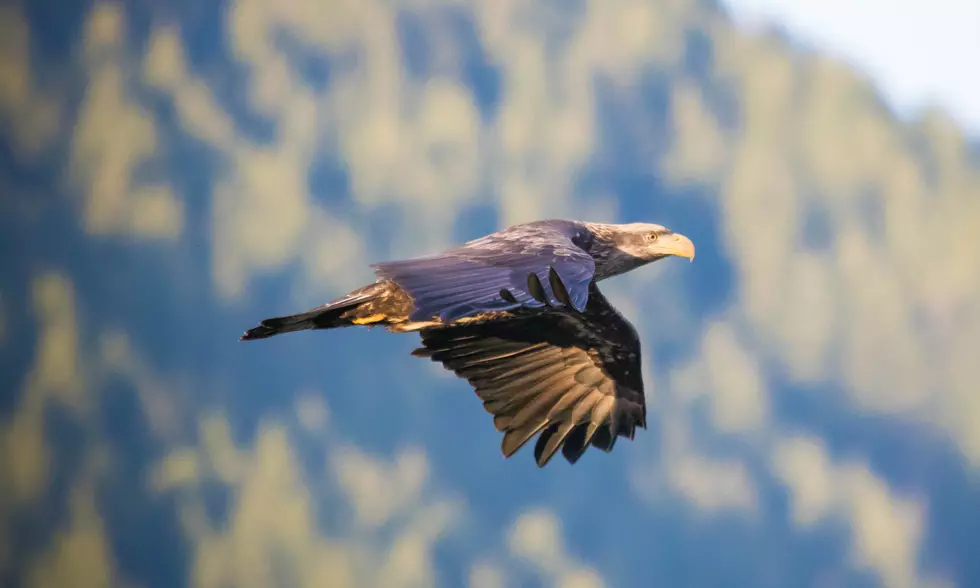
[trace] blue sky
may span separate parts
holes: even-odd
[[[95,3],[53,13],[34,3],[0,7],[0,129],[4,138],[0,232],[0,358],[6,384],[0,408],[0,467],[9,477],[0,490],[0,575],[16,585],[634,586],[969,586],[978,584],[980,427],[975,350],[980,344],[979,167],[960,126],[942,113],[897,121],[880,100],[880,89],[848,64],[736,25],[709,4],[686,0],[559,3],[338,2],[241,0],[204,6]],[[699,251],[694,264],[664,261],[601,286],[642,335],[650,428],[612,451],[538,470],[527,452],[504,461],[493,424],[465,382],[410,354],[417,337],[365,330],[295,334],[245,345],[236,338],[261,318],[306,309],[372,280],[370,262],[428,253],[512,223],[547,217],[658,222],[692,237]]]
[[[980,4],[966,0],[942,0],[927,2],[888,2],[881,0],[856,3],[843,1],[811,2],[800,0],[729,0],[724,3],[740,25],[751,28],[773,25],[785,28],[796,41],[823,53],[845,60],[873,79],[881,92],[902,117],[913,117],[925,108],[939,108],[947,112],[974,137],[980,136],[980,81],[976,76],[965,74],[980,55]]]

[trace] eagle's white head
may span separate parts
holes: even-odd
[[[596,279],[602,279],[622,274],[636,268],[669,256],[685,257],[693,261],[695,254],[695,246],[689,238],[658,224],[644,223],[612,224],[596,223],[585,223],[590,232],[596,237],[590,252],[596,261]]]

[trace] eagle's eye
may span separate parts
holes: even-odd
[[[652,232],[645,235],[646,241],[650,242],[654,242],[658,239],[659,235],[655,232]]]

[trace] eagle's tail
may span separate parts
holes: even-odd
[[[347,313],[374,299],[377,294],[375,288],[368,287],[351,293],[344,297],[329,303],[298,314],[269,318],[262,320],[259,325],[248,330],[240,337],[240,341],[246,341],[267,338],[276,335],[292,332],[317,329],[328,329],[358,324],[345,317]]]

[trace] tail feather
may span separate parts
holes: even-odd
[[[240,341],[247,341],[267,338],[276,335],[292,332],[317,329],[327,329],[351,325],[353,323],[341,317],[347,312],[369,300],[370,297],[347,297],[320,307],[315,308],[305,312],[292,315],[268,318],[261,321],[259,325],[248,330],[240,337]]]
[[[309,312],[280,317],[275,317],[262,320],[259,325],[248,330],[241,336],[240,340],[244,341],[268,338],[272,336],[285,333],[317,328],[314,320],[317,315],[314,310]]]

